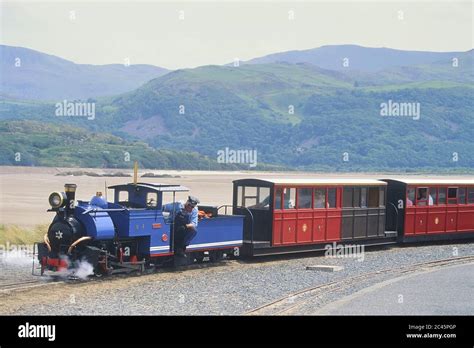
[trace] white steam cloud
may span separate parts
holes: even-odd
[[[88,276],[93,275],[93,265],[88,262],[84,260],[77,261],[73,262],[70,260],[68,256],[61,256],[61,260],[66,261],[68,265],[73,264],[73,267],[56,272],[52,275],[67,279],[76,278],[83,280],[87,280]]]
[[[85,261],[78,261],[76,264],[73,275],[83,280],[87,279],[88,276],[93,275],[93,267],[89,262]]]

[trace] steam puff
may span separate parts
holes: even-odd
[[[93,274],[93,267],[89,262],[85,261],[78,261],[73,275],[83,280],[87,279],[88,276]]]
[[[82,280],[86,280],[88,276],[93,275],[93,265],[88,262],[84,260],[74,262],[74,267],[70,268],[57,272],[53,275],[63,278],[76,277]],[[63,255],[65,256],[61,256],[61,260],[66,261],[68,265],[72,265],[72,261],[68,258],[70,257]]]
[[[84,280],[94,273],[93,269],[94,269],[93,265],[86,261],[85,260],[72,262],[68,256],[62,255],[60,257],[62,261],[66,261],[68,265],[72,265],[72,267],[48,274],[57,279],[57,277],[66,279],[70,277],[75,277]],[[23,268],[27,266],[31,267],[33,260],[32,261],[33,254],[31,251],[18,249],[19,250],[4,251],[0,249],[0,264],[6,266],[21,267]]]

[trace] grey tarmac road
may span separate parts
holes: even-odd
[[[392,279],[373,285],[325,306],[313,314],[324,315],[474,315],[474,263],[461,265],[451,266],[436,270]]]

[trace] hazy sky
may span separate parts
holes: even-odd
[[[231,2],[189,1],[185,2],[87,1],[78,2],[68,1],[43,2],[37,1],[1,1],[1,44],[27,47],[81,63],[97,64],[122,63],[128,58],[131,64],[146,63],[173,69],[211,64],[222,64],[230,62],[237,58],[245,60],[271,53],[297,49],[306,49],[331,44],[356,44],[373,47],[385,47],[412,50],[447,51],[465,51],[473,48],[473,3],[469,1],[421,1],[375,2],[359,1],[303,2],[261,1]]]

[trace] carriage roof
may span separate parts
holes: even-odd
[[[234,183],[238,185],[240,184],[245,185],[277,185],[300,186],[348,186],[384,186],[388,184],[386,182],[374,179],[352,178],[254,178],[252,179],[243,179],[235,180]]]
[[[446,185],[450,186],[451,185],[455,186],[462,185],[474,185],[474,179],[469,179],[467,178],[463,179],[429,178],[388,178],[388,180],[405,184],[410,185]]]

